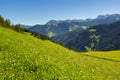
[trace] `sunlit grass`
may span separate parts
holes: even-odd
[[[110,59],[118,61],[120,61],[120,51],[110,51],[106,52],[91,52],[85,53],[85,54],[98,57],[103,58]]]
[[[94,58],[87,56],[81,55],[81,53],[78,53],[67,49],[59,45],[54,43],[47,40],[40,40],[31,36],[28,34],[21,34],[5,28],[1,28],[0,26],[0,80],[119,80],[120,78],[120,63],[118,62],[114,62],[100,59]],[[112,52],[105,54],[102,55],[109,56],[105,58],[112,58],[112,55],[115,59],[119,60],[116,56],[114,56],[120,52],[120,51],[115,51],[115,55],[113,54],[109,55]],[[103,54],[100,52],[97,52],[98,53],[101,55]],[[95,53],[94,51],[95,55],[97,56],[96,51]]]

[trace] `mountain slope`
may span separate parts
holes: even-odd
[[[86,26],[82,26],[84,27],[83,28],[85,27],[86,29],[83,29],[79,30],[79,29],[73,31],[60,35],[53,36],[51,39],[58,43],[65,44],[69,41],[73,39],[76,35],[80,33],[88,28],[89,27],[86,27],[88,26],[91,27],[89,26],[93,26],[101,24],[109,24],[116,21],[120,20],[120,15],[119,14],[107,15],[109,14],[105,15],[100,15],[95,19],[86,19],[84,22],[84,20],[80,22],[79,21],[75,23],[78,25],[82,24],[83,25],[88,25]],[[51,24],[52,26],[52,21]],[[50,26],[50,23],[49,24]]]
[[[110,15],[106,14],[108,15],[99,15],[98,17],[94,19],[89,19],[83,20],[79,19],[81,20],[77,19],[79,20],[73,20],[75,19],[71,20],[51,20],[47,23],[44,25],[36,25],[30,28],[31,31],[40,33],[41,34],[46,35],[50,37],[57,36],[68,33],[69,32],[73,31],[78,29],[82,31],[85,30],[91,26],[94,26],[100,24],[107,24],[120,20],[120,14],[114,14]]]
[[[91,48],[93,50],[104,51],[115,50],[119,50],[120,48],[120,21],[117,21],[119,22],[115,22],[110,24],[105,24],[92,27],[88,29],[83,32],[78,34],[71,40],[67,42],[64,45],[70,48],[74,47],[74,49],[76,49],[78,51],[86,51],[86,50]]]
[[[60,35],[51,37],[51,39],[57,43],[63,44],[63,45],[68,43],[66,42],[72,41],[70,40],[74,39],[75,36],[80,33],[84,31],[85,30],[78,29],[73,31]]]
[[[16,32],[9,29],[4,28],[0,27],[0,80],[24,80],[46,80],[44,79],[51,80],[89,80],[87,79],[96,80],[107,80],[105,79],[114,80],[119,80],[120,78],[120,74],[119,76],[120,70],[120,63],[118,62],[109,61],[95,58],[87,56],[82,55],[74,52],[52,42],[45,40],[44,41],[33,37],[34,36],[30,36],[29,33],[27,33],[21,34]]]
[[[83,26],[76,25],[75,23],[67,23],[64,22],[60,23],[56,24],[58,25],[51,24],[53,25],[36,25],[28,29],[30,30],[30,31],[39,33],[40,34],[46,35],[50,37],[54,36],[59,35],[70,32],[71,31],[73,31],[77,29],[83,30],[86,28],[83,28]],[[85,27],[88,28],[88,26]]]

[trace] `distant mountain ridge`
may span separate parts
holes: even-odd
[[[24,25],[20,24],[22,28],[27,29],[31,28],[33,26],[28,25]]]
[[[113,14],[111,15],[107,14],[105,15],[100,15],[94,19],[90,19],[90,18],[84,20],[80,19],[66,20],[51,20],[44,25],[35,25],[29,28],[28,29],[33,32],[36,32],[40,34],[46,35],[50,37],[57,36],[68,33],[72,31],[74,31],[78,29],[82,31],[85,30],[91,26],[93,26],[101,24],[107,24],[120,20],[120,14]]]
[[[65,23],[78,22],[83,22],[85,20],[79,19],[75,19],[71,20],[51,20],[44,25],[56,25],[60,23]]]
[[[112,15],[107,14],[105,15],[100,15],[98,16],[94,19],[88,18],[84,20],[82,19],[76,19],[68,20],[70,19],[66,20],[51,20],[44,25],[55,25],[56,23],[56,25],[60,23],[68,23],[81,22],[89,22],[102,20],[106,22],[103,22],[108,24],[114,21],[119,20],[120,20],[120,14],[110,14]],[[97,23],[96,22],[96,24],[97,24]],[[100,22],[100,24],[101,24],[101,23]]]

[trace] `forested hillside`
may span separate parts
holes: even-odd
[[[120,21],[115,22],[110,24],[107,24],[99,25],[91,27],[88,29],[82,32],[83,33],[76,34],[76,36],[71,36],[74,37],[73,39],[67,42],[65,43],[67,44],[64,44],[66,47],[71,48],[78,51],[91,51],[89,50],[98,51],[106,51],[115,50],[119,50],[120,48]]]

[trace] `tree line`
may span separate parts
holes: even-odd
[[[37,38],[44,40],[50,40],[49,37],[41,34],[39,34],[35,32],[31,32],[31,31],[27,29],[23,29],[20,24],[15,24],[17,25],[11,24],[11,23],[9,19],[4,19],[1,15],[0,17],[0,27],[3,27],[14,30],[15,31],[21,33],[27,32],[31,33],[31,35]]]
[[[0,27],[3,27],[11,29],[20,33],[23,33],[25,31],[23,30],[25,29],[21,28],[20,24],[15,24],[17,25],[11,24],[11,23],[9,19],[4,19],[1,15],[0,17]]]

